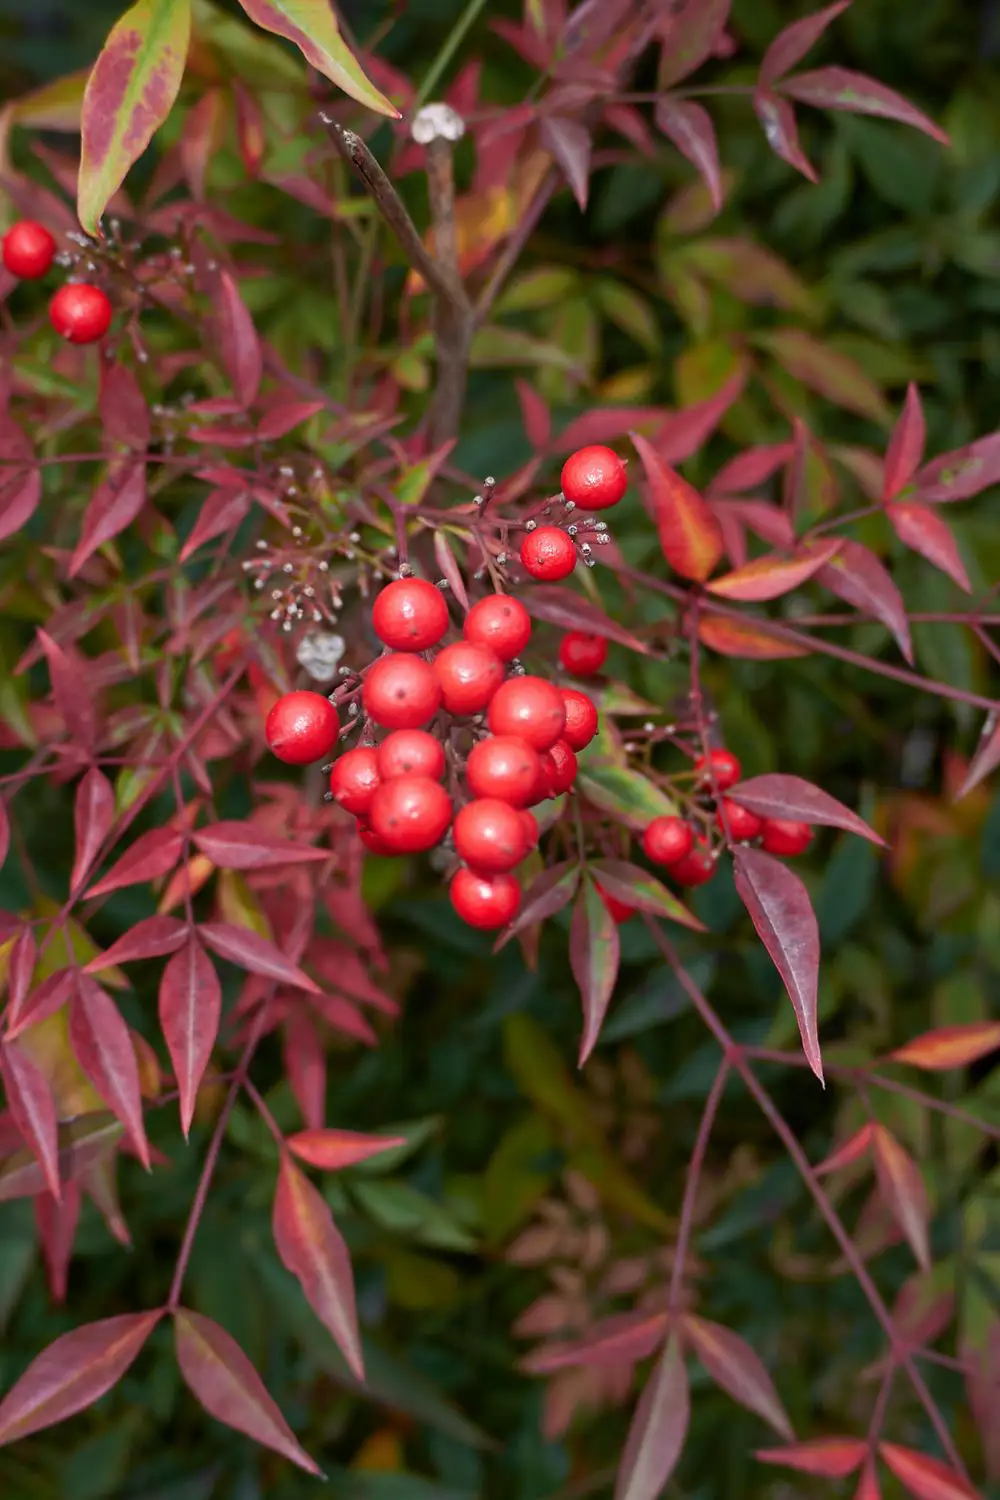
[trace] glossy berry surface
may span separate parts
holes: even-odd
[[[383,857],[390,856],[396,853],[372,828],[365,823],[359,821],[357,829],[360,840],[370,852]]]
[[[385,645],[400,651],[420,652],[437,645],[445,634],[449,624],[447,604],[441,592],[425,579],[405,578],[390,582],[376,597],[372,613],[372,622],[376,635]]]
[[[584,749],[593,739],[597,732],[599,719],[597,707],[587,695],[575,689],[560,688],[560,692],[565,708],[566,718],[562,737],[572,750],[579,752]]]
[[[761,842],[763,849],[775,855],[794,856],[802,853],[809,847],[813,837],[813,830],[810,825],[798,821],[778,819],[764,819],[761,831]]]
[[[742,773],[741,763],[731,751],[720,747],[710,751],[708,756],[699,757],[695,762],[694,768],[702,785],[710,785],[712,775],[719,790],[723,791],[735,785],[741,779]]]
[[[21,220],[13,225],[2,239],[2,259],[4,267],[10,274],[22,279],[36,279],[45,275],[51,267],[57,248],[55,238],[44,226],[32,220]]]
[[[493,734],[521,736],[537,750],[549,750],[562,735],[566,719],[566,709],[559,689],[549,681],[538,677],[527,675],[508,679],[498,688],[489,705],[488,724]]]
[[[449,892],[451,903],[457,915],[470,926],[483,930],[495,930],[507,926],[517,914],[521,903],[521,887],[514,877],[506,873],[498,873],[487,877],[466,868],[459,868],[452,881]]]
[[[727,824],[732,839],[738,842],[756,838],[761,831],[764,822],[760,816],[729,798],[722,798],[716,814],[716,825],[724,832]]]
[[[527,804],[529,808],[549,799],[556,795],[555,786],[557,775],[557,767],[550,749],[539,753],[539,773]]]
[[[563,637],[559,647],[559,662],[563,669],[577,676],[587,676],[599,672],[608,657],[608,641],[599,635],[573,631]]]
[[[327,758],[336,744],[339,726],[337,711],[325,696],[309,690],[300,690],[286,694],[277,701],[269,712],[265,725],[265,737],[269,748],[279,760],[292,765],[305,765]]]
[[[440,705],[441,692],[432,667],[422,657],[408,653],[394,653],[378,659],[370,669],[364,680],[362,699],[365,711],[377,723],[389,729],[422,728],[433,716]]]
[[[428,778],[414,777],[400,777],[382,783],[376,792],[369,811],[369,822],[374,833],[396,854],[424,852],[441,841],[451,822],[452,805],[447,793],[439,783]]]
[[[454,820],[453,836],[456,853],[471,867],[481,873],[493,874],[510,870],[524,858],[529,848],[525,828],[520,812],[508,803],[495,798],[483,798],[471,801],[459,810]]]
[[[520,601],[507,595],[495,594],[481,600],[472,606],[463,624],[463,636],[471,643],[490,650],[505,663],[519,656],[528,644],[531,634],[530,616]]]
[[[618,899],[603,889],[599,883],[595,881],[596,888],[605,907],[615,922],[620,924],[632,917],[637,909],[625,902]]]
[[[694,831],[691,825],[681,817],[668,815],[653,819],[643,832],[642,847],[647,858],[653,863],[670,866],[689,855],[694,845]]]
[[[561,473],[561,488],[564,498],[579,507],[597,511],[609,508],[620,502],[627,489],[627,473],[624,463],[614,451],[604,445],[591,445],[577,451],[566,460]]]
[[[52,298],[49,307],[50,321],[55,332],[70,343],[85,344],[95,342],[104,336],[111,324],[112,308],[110,301],[101,289],[87,284],[68,284],[59,289]]]
[[[520,736],[499,735],[488,737],[478,742],[469,753],[466,765],[466,779],[473,796],[479,798],[495,798],[517,807],[526,807],[538,779],[540,767],[538,752]]]
[[[443,778],[446,764],[444,750],[440,742],[428,732],[420,729],[404,729],[390,733],[377,749],[377,766],[380,779],[387,780],[401,776],[420,776],[439,781]]]
[[[485,709],[503,681],[504,667],[500,659],[490,650],[466,641],[460,641],[444,648],[434,660],[433,669],[444,706],[450,713],[461,715],[475,714]]]
[[[559,795],[568,791],[573,785],[576,779],[578,769],[576,755],[564,739],[559,739],[547,753],[550,767],[550,783],[554,794]]]
[[[358,746],[344,752],[334,764],[330,777],[330,790],[336,802],[347,811],[359,817],[366,815],[381,779],[378,771],[377,754],[374,747]]]
[[[704,838],[697,838],[691,852],[683,858],[670,866],[670,873],[674,880],[685,886],[696,887],[708,883],[716,873],[717,865],[713,858],[709,844]]]
[[[568,577],[575,569],[577,558],[576,545],[566,532],[554,527],[540,527],[526,536],[520,551],[520,561],[531,577],[544,581],[557,581]]]
[[[521,822],[524,829],[529,851],[537,847],[540,836],[540,830],[536,817],[529,811],[525,809],[520,812]]]

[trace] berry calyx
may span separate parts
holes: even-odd
[[[574,571],[577,560],[576,545],[564,530],[549,526],[538,528],[526,536],[520,551],[520,561],[530,576],[542,581],[558,581],[567,577]]]
[[[394,653],[382,657],[375,662],[366,675],[362,691],[364,711],[377,723],[389,729],[407,729],[423,727],[437,711],[441,701],[441,691],[431,666],[419,656],[409,653]]]
[[[691,825],[679,816],[667,815],[655,818],[648,824],[642,835],[642,848],[647,858],[654,863],[667,866],[673,865],[690,854],[694,845],[694,831]]]
[[[576,779],[578,769],[576,755],[564,739],[559,739],[547,753],[548,767],[551,787],[554,794],[559,795],[570,790]]]
[[[423,852],[431,848],[441,840],[451,823],[452,805],[447,793],[439,783],[425,777],[401,777],[382,782],[373,797],[369,812],[369,826],[392,852],[398,854]]]
[[[794,856],[803,853],[812,842],[813,830],[811,826],[799,821],[779,819],[764,819],[761,831],[761,844],[764,850],[775,855]]]
[[[378,639],[394,650],[417,652],[426,650],[438,644],[448,628],[449,618],[447,604],[441,592],[426,580],[417,578],[402,578],[389,583],[376,597],[372,613],[372,624]]]
[[[272,706],[265,723],[265,738],[269,748],[277,758],[287,764],[303,765],[322,760],[330,754],[337,741],[339,721],[336,709],[324,695],[308,690],[297,690],[284,695]]]
[[[566,461],[562,469],[560,485],[564,498],[582,508],[595,511],[610,508],[620,502],[626,492],[628,480],[625,464],[613,450],[603,445],[590,445],[574,452]]]
[[[716,814],[716,823],[721,830],[725,831],[727,824],[731,837],[738,842],[750,840],[758,836],[763,826],[763,818],[729,798],[724,796],[720,801]]]
[[[507,595],[494,594],[479,601],[470,609],[463,625],[463,636],[471,643],[492,651],[501,661],[508,662],[518,657],[527,645],[531,634],[531,621],[527,611],[518,600]]]
[[[598,729],[598,712],[595,704],[587,695],[575,689],[560,688],[560,693],[565,707],[566,719],[562,737],[573,751],[581,751],[592,741]]]
[[[359,817],[367,815],[374,795],[381,781],[376,750],[370,746],[359,746],[345,751],[334,764],[330,777],[330,790],[336,802],[347,811]]]
[[[609,893],[601,886],[599,882],[595,881],[595,887],[605,907],[615,922],[619,924],[627,920],[634,915],[637,909],[627,903],[620,900]]]
[[[479,874],[467,868],[460,868],[453,878],[449,892],[451,903],[457,915],[468,925],[481,930],[495,930],[507,926],[517,914],[521,903],[521,888],[515,877],[503,872],[487,876]]]
[[[432,734],[420,729],[405,729],[395,731],[387,736],[377,750],[377,768],[380,779],[387,780],[402,776],[427,777],[438,782],[443,778],[446,764],[444,750],[441,744]]]
[[[526,675],[509,679],[498,688],[489,705],[488,724],[493,734],[520,736],[538,751],[549,750],[562,736],[566,720],[566,709],[561,693],[555,685],[540,677]]]
[[[461,715],[475,714],[486,708],[503,681],[504,671],[503,663],[493,652],[481,646],[464,640],[445,647],[434,660],[433,671],[444,707],[452,714]]]
[[[73,283],[62,286],[52,297],[49,307],[50,322],[56,333],[70,343],[85,344],[95,342],[102,338],[110,326],[112,315],[112,306],[107,296],[100,288],[84,283]]]
[[[520,812],[508,803],[495,798],[480,798],[467,803],[456,815],[453,827],[453,837],[456,853],[473,869],[481,873],[492,874],[508,871],[521,861],[529,851],[528,840]]]
[[[466,775],[469,788],[475,798],[496,798],[518,808],[526,806],[536,785],[540,769],[539,753],[520,736],[497,735],[485,738],[477,743],[469,753],[466,766]]]
[[[566,633],[560,643],[559,650],[559,662],[563,669],[577,676],[588,676],[600,671],[606,660],[608,653],[608,641],[602,636],[576,631]]]
[[[51,267],[57,248],[55,237],[44,226],[32,220],[21,220],[11,227],[2,239],[2,259],[5,269],[12,275],[22,279],[37,279],[45,275]]]
[[[700,783],[710,786],[713,775],[715,784],[721,792],[733,786],[741,779],[742,773],[741,763],[735,755],[727,749],[720,747],[711,750],[708,755],[699,757],[695,762],[694,768]]]
[[[698,836],[690,853],[670,866],[671,876],[680,884],[691,887],[701,886],[709,882],[716,872],[717,864],[712,855],[710,844],[705,838]]]

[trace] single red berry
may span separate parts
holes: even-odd
[[[556,527],[546,526],[529,533],[522,544],[520,554],[520,561],[530,576],[542,581],[559,581],[569,576],[576,568],[577,556],[575,541],[564,531]]]
[[[336,802],[347,811],[359,817],[367,815],[373,798],[381,780],[379,773],[377,752],[373,746],[358,746],[343,753],[334,764],[330,777],[330,790]]]
[[[445,769],[445,753],[442,745],[433,735],[424,730],[412,729],[395,731],[387,736],[377,750],[377,765],[380,778],[386,780],[402,776],[417,776],[439,781],[443,778]]]
[[[521,903],[521,886],[512,875],[501,872],[486,877],[467,868],[460,868],[453,878],[449,892],[452,905],[457,915],[470,926],[484,930],[494,930],[507,926],[517,914]]]
[[[461,715],[475,714],[486,708],[503,681],[504,665],[492,651],[464,640],[445,647],[434,660],[433,669],[444,707],[452,714]]]
[[[531,634],[531,621],[527,611],[518,600],[508,595],[494,594],[479,601],[470,609],[463,626],[463,635],[469,642],[490,650],[505,663],[517,658],[527,645]]]
[[[624,463],[614,451],[604,445],[591,445],[578,450],[567,459],[561,473],[561,488],[564,498],[577,506],[591,510],[603,510],[618,504],[627,490],[627,471]]]
[[[563,700],[566,713],[566,721],[562,737],[573,751],[581,751],[592,741],[598,729],[598,712],[595,704],[587,695],[575,689],[560,688],[560,693]]]
[[[274,704],[267,717],[265,725],[266,742],[274,755],[287,764],[303,765],[322,760],[330,754],[336,744],[339,726],[337,710],[324,695],[308,690],[300,690],[285,694]]]
[[[712,855],[709,842],[703,837],[698,837],[690,853],[670,866],[670,874],[679,884],[694,887],[708,883],[716,872],[717,864]]]
[[[560,691],[554,684],[540,677],[526,675],[508,679],[498,688],[489,705],[488,724],[493,734],[521,736],[537,750],[549,750],[562,736],[566,720],[566,710]]]
[[[423,727],[440,707],[441,691],[431,665],[420,656],[410,653],[394,653],[379,658],[369,670],[364,680],[362,695],[364,709],[376,723],[390,729],[407,729]]]
[[[576,631],[566,633],[559,645],[559,662],[563,669],[577,676],[588,676],[600,671],[606,660],[608,653],[608,642],[603,636]]]
[[[106,294],[99,288],[88,284],[74,283],[65,285],[54,294],[49,304],[49,315],[52,326],[61,337],[74,344],[86,344],[98,341],[108,331],[112,316],[112,306]]]
[[[525,827],[519,812],[508,803],[495,798],[482,798],[471,801],[459,810],[454,820],[453,836],[456,853],[471,867],[479,872],[491,874],[510,870],[524,858],[529,848]]]
[[[552,764],[551,783],[554,793],[558,795],[569,791],[576,779],[578,767],[576,755],[564,739],[559,739],[547,753]]]
[[[635,914],[636,908],[622,901],[605,891],[596,880],[595,885],[603,903],[614,921],[619,924],[627,920]]]
[[[540,836],[540,830],[537,820],[533,814],[526,809],[522,809],[520,813],[521,820],[528,843],[529,851],[537,847]]]
[[[741,779],[742,773],[741,763],[732,752],[724,748],[715,748],[709,752],[708,756],[701,756],[695,762],[694,768],[700,781],[707,785],[711,783],[709,765],[714,776],[715,784],[721,792],[733,786]]]
[[[550,750],[539,752],[539,773],[527,803],[529,808],[556,796],[555,784],[557,777],[557,769],[556,762]]]
[[[520,736],[501,735],[487,737],[477,743],[469,753],[466,766],[466,775],[469,789],[475,798],[495,798],[517,807],[524,807],[529,800],[539,775],[539,756],[537,751]]]
[[[2,258],[5,269],[11,274],[21,279],[36,279],[45,275],[51,267],[57,247],[55,238],[43,225],[31,220],[23,220],[14,224],[2,239]]]
[[[430,849],[440,841],[451,823],[452,805],[447,793],[439,783],[425,777],[398,777],[381,783],[370,806],[369,820],[372,830],[395,854],[416,853]]]
[[[402,651],[421,652],[438,644],[448,628],[449,618],[447,604],[441,592],[428,581],[418,578],[400,578],[385,586],[375,599],[371,622],[378,638],[388,647]]]
[[[397,851],[390,846],[364,822],[358,821],[357,828],[359,837],[365,846],[371,852],[382,857],[394,855]]]
[[[717,826],[724,831],[727,823],[731,837],[738,842],[754,839],[761,831],[764,822],[760,816],[729,798],[723,797],[715,814]],[[723,809],[725,814],[725,822],[723,818]]]
[[[793,856],[803,853],[812,842],[813,830],[810,825],[797,821],[781,819],[764,819],[761,831],[761,841],[763,849],[775,855]]]
[[[691,853],[694,843],[694,831],[691,825],[680,816],[664,815],[653,819],[643,832],[642,847],[645,854],[653,863],[670,866],[683,859]]]

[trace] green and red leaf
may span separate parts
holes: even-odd
[[[263,29],[288,40],[296,46],[309,64],[348,95],[374,112],[399,119],[399,111],[371,83],[341,36],[330,0],[240,0],[241,6],[250,19]]]
[[[583,1066],[596,1044],[618,976],[620,945],[617,924],[591,878],[585,876],[578,893],[571,922],[569,955],[572,972],[580,991],[584,1023],[579,1052],[579,1065]]]
[[[631,436],[646,474],[650,509],[657,525],[661,547],[667,562],[680,576],[703,583],[716,567],[724,551],[723,537],[719,524],[709,505],[687,480],[664,462],[650,442],[634,431]]]

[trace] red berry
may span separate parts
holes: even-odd
[[[762,831],[763,819],[755,813],[728,798],[722,798],[716,813],[716,823],[724,832],[727,822],[730,835],[735,841],[746,841],[754,838]],[[725,813],[725,823],[723,819],[723,809]]]
[[[550,773],[552,789],[556,795],[569,791],[576,779],[578,769],[576,755],[564,739],[559,739],[547,754],[552,766]]]
[[[531,577],[546,581],[557,581],[568,577],[575,569],[577,559],[576,544],[566,532],[556,527],[547,526],[538,528],[527,535],[521,547],[520,560],[525,569]]]
[[[521,737],[503,735],[488,737],[477,743],[469,753],[466,768],[468,787],[475,798],[495,798],[517,807],[525,806],[529,800],[538,778],[540,766],[538,752]]]
[[[447,793],[439,783],[425,777],[398,777],[382,783],[376,792],[370,807],[369,819],[372,830],[395,853],[417,853],[431,848],[439,842],[451,823],[452,805]]]
[[[678,816],[667,815],[655,818],[647,825],[642,837],[642,848],[647,857],[654,863],[670,866],[683,859],[691,853],[694,843],[694,832],[690,824]]]
[[[468,803],[455,815],[453,835],[456,853],[476,871],[491,874],[510,870],[524,858],[529,849],[526,830],[519,811],[507,803],[495,798],[481,798]]]
[[[614,921],[619,924],[629,919],[637,909],[613,896],[607,892],[595,881],[596,888],[606,908]]]
[[[95,342],[103,337],[111,324],[112,307],[107,295],[99,288],[85,283],[65,284],[52,297],[49,307],[50,322],[57,333],[71,343],[84,344]]]
[[[57,248],[55,238],[43,225],[31,220],[23,220],[14,224],[2,239],[2,258],[5,269],[11,274],[22,279],[36,279],[45,275],[50,268]]]
[[[421,652],[438,644],[448,628],[449,616],[446,602],[441,592],[428,581],[417,578],[403,578],[390,583],[376,596],[371,620],[376,634],[385,645],[400,651]]]
[[[555,784],[557,777],[557,770],[556,763],[551,751],[547,750],[540,753],[539,758],[539,773],[527,803],[529,808],[556,796]]]
[[[484,930],[495,930],[508,925],[517,914],[521,903],[521,888],[516,879],[508,873],[497,873],[491,876],[480,875],[467,868],[460,868],[452,880],[449,893],[452,905],[457,915],[470,926]]]
[[[691,852],[670,866],[670,875],[679,883],[686,886],[695,887],[705,884],[712,879],[718,866],[712,856],[710,845],[704,837],[698,837]]]
[[[505,663],[519,656],[528,643],[531,633],[531,621],[527,611],[519,601],[507,595],[494,594],[479,601],[470,609],[463,626],[463,636],[470,642],[490,650]]]
[[[503,681],[504,671],[503,663],[492,651],[464,640],[445,647],[434,660],[433,669],[444,706],[450,713],[458,715],[476,714],[485,708]]]
[[[561,472],[561,488],[564,498],[578,506],[590,510],[601,510],[609,508],[620,502],[627,489],[627,472],[624,463],[614,451],[604,445],[591,445],[574,452],[566,461]]]
[[[588,676],[600,671],[606,660],[608,652],[608,643],[605,638],[594,634],[574,631],[564,635],[559,648],[559,664],[567,671],[579,676]]]
[[[813,838],[813,831],[810,825],[798,821],[779,819],[764,819],[761,831],[761,840],[763,849],[775,855],[794,856],[800,854],[807,849]]]
[[[431,734],[424,730],[413,729],[396,731],[388,735],[378,748],[377,755],[378,772],[381,779],[387,780],[402,776],[417,776],[439,781],[443,778],[445,767],[445,754],[441,743]]]
[[[389,729],[406,729],[423,727],[440,707],[441,693],[432,666],[421,657],[410,653],[395,653],[379,658],[369,670],[364,680],[362,698],[365,711],[379,724]]]
[[[573,751],[581,751],[590,743],[597,731],[598,725],[598,714],[596,706],[586,694],[574,689],[560,688],[560,693],[564,703],[566,714],[566,721],[562,737]]]
[[[528,842],[529,850],[536,848],[539,842],[540,832],[537,820],[529,810],[523,809],[520,813],[521,820]]]
[[[358,821],[357,828],[359,838],[369,851],[379,856],[390,856],[396,853],[388,844],[365,823]]]
[[[372,800],[381,780],[379,773],[375,747],[359,746],[346,751],[335,763],[330,774],[330,789],[336,802],[347,811],[359,817],[368,814]]]
[[[549,750],[562,736],[566,720],[566,709],[559,689],[553,684],[539,677],[526,675],[509,679],[498,688],[489,705],[488,724],[493,734],[521,736],[537,750]]]
[[[321,760],[328,756],[336,744],[339,726],[337,711],[327,698],[313,691],[300,690],[284,694],[270,710],[265,723],[265,738],[270,749],[277,758],[288,764],[303,765]]]
[[[732,752],[724,748],[717,748],[710,751],[708,756],[699,757],[695,763],[694,769],[703,784],[710,784],[709,764],[714,775],[715,784],[721,792],[733,786],[742,778],[742,768],[740,762]]]

